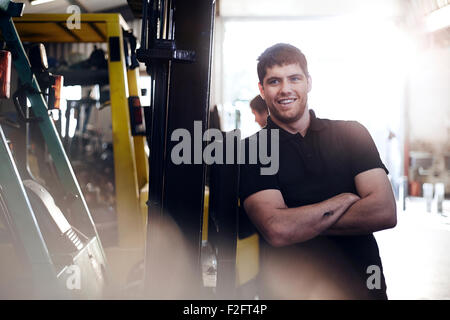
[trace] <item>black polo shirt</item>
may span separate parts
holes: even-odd
[[[367,129],[356,121],[341,121],[316,118],[315,113],[310,109],[311,122],[305,136],[289,133],[275,124],[269,116],[266,128],[269,137],[273,129],[279,129],[279,171],[273,175],[260,175],[261,164],[249,164],[248,153],[245,162],[240,169],[240,194],[241,204],[250,195],[262,190],[271,189],[279,189],[288,207],[297,207],[320,202],[342,193],[349,192],[357,194],[354,179],[359,173],[375,168],[381,168],[388,172],[381,160],[376,147]],[[337,288],[348,298],[385,298],[385,285],[382,273],[382,289],[367,290],[366,281],[368,277],[367,268],[371,265],[382,267],[376,241],[372,234],[359,236],[320,236],[302,243],[282,248],[272,248],[263,240],[263,264],[274,263],[273,259],[280,260],[286,259],[291,264],[296,261],[300,277],[303,269],[308,280],[304,290],[307,298],[308,291],[316,287],[315,279],[320,283],[326,280],[332,287]],[[249,148],[249,137],[245,141],[247,152]],[[262,131],[255,134],[258,142]],[[270,137],[267,145],[270,151]]]

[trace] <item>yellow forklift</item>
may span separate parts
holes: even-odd
[[[145,146],[146,142],[142,130],[145,125],[145,108],[140,107],[138,78],[139,70],[137,65],[130,66],[130,53],[135,49],[128,46],[135,46],[130,29],[120,14],[80,14],[80,28],[72,28],[67,24],[70,14],[28,14],[14,18],[14,23],[23,42],[38,43],[108,43],[108,49],[107,53],[108,59],[107,71],[92,70],[78,70],[78,75],[84,73],[84,77],[97,78],[105,71],[110,88],[110,100],[113,142],[114,164],[115,194],[115,210],[117,215],[118,245],[104,248],[108,259],[112,285],[118,293],[125,285],[130,271],[144,259],[145,232],[148,191],[148,158],[145,152]],[[70,71],[60,72],[66,79],[70,79]],[[77,84],[73,80],[70,84]]]

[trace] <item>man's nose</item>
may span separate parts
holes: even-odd
[[[280,93],[284,94],[288,94],[292,92],[291,91],[292,89],[290,84],[289,81],[283,81],[281,82]]]

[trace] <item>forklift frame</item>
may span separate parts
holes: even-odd
[[[83,268],[83,282],[86,286],[85,291],[69,293],[66,281],[66,288],[63,284],[67,277],[67,265],[61,270],[57,270],[37,221],[35,213],[30,203],[29,193],[27,193],[3,132],[0,125],[0,160],[4,167],[0,170],[1,192],[5,196],[6,212],[11,221],[12,231],[23,249],[31,268],[33,287],[32,297],[62,299],[79,296],[98,297],[102,294],[106,273],[106,258],[91,215],[64,149],[55,126],[48,114],[48,108],[36,78],[31,70],[31,66],[12,18],[22,14],[23,4],[14,3],[9,1],[2,1],[0,11],[0,30],[7,47],[12,53],[13,62],[23,86],[27,88],[26,95],[31,103],[31,107],[51,156],[64,192],[68,199],[65,203],[66,209],[71,211],[74,215],[87,217],[92,228],[86,244],[77,248],[76,255],[71,257],[71,262]],[[98,281],[88,280],[93,271],[98,277]],[[92,268],[94,264],[98,265],[98,269]],[[71,237],[76,237],[72,232]],[[44,192],[44,188],[38,187]],[[2,7],[7,4],[7,8]]]
[[[145,151],[145,136],[132,136],[128,100],[128,96],[139,96],[138,75],[138,67],[127,71],[123,44],[124,38],[123,31],[129,31],[130,29],[120,14],[110,13],[106,14],[80,14],[80,29],[69,29],[66,23],[71,16],[70,14],[26,14],[19,18],[13,18],[17,29],[23,41],[34,42],[64,42],[68,43],[93,42],[108,42],[108,66],[112,123],[115,181],[116,207],[118,222],[119,246],[105,249],[110,265],[111,274],[116,285],[123,286],[126,281],[127,272],[144,258],[147,211],[146,201],[148,196],[148,161]]]

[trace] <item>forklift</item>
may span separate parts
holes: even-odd
[[[242,233],[244,223],[238,200],[239,166],[174,165],[169,156],[174,144],[170,137],[175,129],[184,128],[194,135],[194,121],[201,121],[203,132],[208,128],[210,71],[215,5],[213,0],[196,0],[190,3],[160,0],[143,2],[142,11],[143,21],[141,47],[136,52],[139,60],[145,63],[152,82],[150,114],[146,114],[145,135],[150,148],[149,175],[141,179],[135,172],[145,172],[146,166],[137,167],[136,157],[136,137],[130,138],[130,103],[123,103],[127,98],[124,62],[125,52],[121,43],[123,35],[120,28],[123,21],[118,15],[109,15],[103,20],[89,14],[85,15],[89,35],[97,37],[108,34],[107,40],[111,53],[108,61],[110,74],[119,75],[119,79],[111,83],[111,95],[116,94],[122,102],[114,104],[111,96],[115,134],[114,153],[115,159],[125,159],[122,165],[116,164],[116,183],[122,184],[116,195],[124,198],[122,210],[118,208],[120,245],[109,252],[101,247],[102,257],[108,257],[108,267],[103,263],[92,264],[114,276],[108,278],[121,287],[126,279],[144,283],[138,297],[149,298],[251,298],[255,295],[237,295],[241,288],[258,277],[258,238],[253,229]],[[64,201],[83,202],[99,244],[98,235],[78,185],[77,192],[53,199],[65,214]],[[60,15],[60,20],[51,17],[55,15],[43,15],[48,37],[39,41],[50,41],[69,15]],[[14,20],[25,39],[28,28],[30,34],[39,19],[26,15]],[[48,119],[48,108],[41,113],[30,98],[32,107],[23,109],[31,113],[23,117],[29,121],[40,121],[44,114]],[[5,138],[3,144],[10,163],[16,164],[16,160],[6,147],[15,149],[14,144]],[[129,270],[142,256],[145,248],[145,263],[130,276]],[[5,200],[1,210],[7,212],[4,225],[13,220],[10,207]],[[64,32],[65,37],[80,38],[76,31]],[[71,227],[79,238],[88,232]],[[23,245],[24,249],[36,253],[29,241]],[[13,204],[21,202],[9,195],[3,197]],[[148,202],[145,204],[145,186],[148,181]],[[148,216],[141,216],[142,208],[148,208]],[[138,136],[138,143],[144,143],[144,136]],[[83,214],[69,214],[79,220]],[[13,190],[13,186],[2,187],[2,190]],[[19,231],[18,236],[33,234]],[[49,119],[50,126],[58,137],[53,124]],[[14,181],[23,181],[17,174]],[[205,286],[205,277],[212,282]],[[56,167],[56,157],[50,152]],[[208,185],[206,180],[208,170],[210,171]],[[51,271],[47,279],[54,279]],[[45,261],[54,266],[50,258]],[[65,156],[66,166],[71,167]],[[44,265],[37,263],[35,268]],[[9,16],[21,16],[16,13]],[[34,211],[29,214],[33,218]]]
[[[98,224],[99,232],[109,264],[111,276],[111,286],[119,297],[127,297],[127,285],[133,282],[134,270],[139,268],[144,258],[148,188],[148,157],[146,153],[145,129],[149,118],[150,107],[141,106],[138,81],[139,73],[138,63],[134,55],[138,43],[131,30],[121,15],[116,13],[98,14],[82,13],[80,17],[80,29],[70,29],[66,23],[70,16],[69,14],[27,14],[13,19],[22,40],[31,43],[107,43],[105,67],[85,68],[88,63],[80,62],[80,68],[58,70],[58,73],[64,76],[64,83],[68,85],[110,85],[107,100],[111,113],[113,167],[112,178],[114,202],[113,207],[115,222],[112,228],[102,229],[102,223]],[[66,144],[67,151],[80,165],[75,168],[87,168],[79,179],[84,181],[85,172],[91,178],[104,174],[101,160],[94,164],[81,153]],[[68,101],[67,113],[72,104],[79,109],[81,104],[95,102],[91,101]],[[95,60],[97,65],[103,62],[98,58],[100,50],[95,50],[89,60]],[[96,222],[98,207],[91,202],[88,204]],[[104,195],[108,186],[95,180],[100,187],[99,194]],[[85,196],[91,196],[86,189]],[[64,139],[68,140],[67,133]],[[39,33],[34,32],[38,29]]]
[[[59,97],[59,89],[62,84],[60,77],[43,72],[37,75],[32,68],[12,19],[22,15],[24,4],[5,0],[0,0],[0,23],[1,39],[4,43],[5,47],[1,54],[1,109],[12,102],[16,111],[16,117],[1,116],[0,121],[0,246],[2,261],[2,269],[0,283],[0,295],[5,298],[34,299],[97,299],[103,297],[106,291],[109,277],[107,260],[93,220],[63,147],[55,126],[49,115],[49,110],[53,108]],[[27,140],[34,138],[28,134],[32,131],[38,134],[53,169],[47,180],[34,176],[27,161]],[[10,95],[11,63],[13,64],[19,81],[14,93]],[[47,64],[45,53],[40,46],[36,53],[44,70]],[[45,75],[47,87],[39,87]]]

